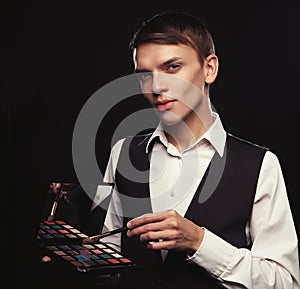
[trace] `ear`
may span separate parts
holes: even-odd
[[[218,58],[215,54],[210,54],[205,60],[204,64],[205,74],[205,82],[208,84],[210,84],[214,82],[216,78],[218,73],[218,69],[219,65]]]

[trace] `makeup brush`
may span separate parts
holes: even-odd
[[[121,227],[123,228],[119,228],[111,231],[105,232],[100,234],[85,238],[83,241],[83,243],[88,243],[95,242],[102,238],[116,234],[126,230],[128,230],[128,228],[126,227]]]
[[[52,221],[54,220],[54,216],[57,208],[59,199],[60,197],[61,191],[61,187],[59,187],[57,192],[56,195],[54,202],[52,206],[51,212],[48,218],[47,219],[48,221]]]

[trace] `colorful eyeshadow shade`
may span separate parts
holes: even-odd
[[[128,258],[124,256],[119,252],[105,243],[98,243],[96,244],[71,244],[47,245],[43,246],[47,252],[49,254],[55,258],[57,258],[62,261],[66,264],[70,264],[73,268],[80,272],[85,272],[98,271],[104,273],[108,273],[125,271],[130,270],[136,267],[135,263]],[[103,251],[99,249],[100,246],[103,250]]]
[[[110,273],[126,271],[136,268],[136,264],[131,260],[112,247],[111,247],[105,243],[98,241],[97,243],[83,244],[83,239],[88,236],[70,224],[62,220],[46,221],[48,220],[41,220],[37,235],[38,244],[50,255],[55,259],[67,264],[77,271],[82,272],[92,272],[96,271],[102,273]]]
[[[39,229],[37,235],[38,242],[44,244],[44,243],[49,244],[60,244],[81,243],[84,238],[88,237],[88,236],[76,228],[62,220],[46,221],[48,220],[41,220]]]

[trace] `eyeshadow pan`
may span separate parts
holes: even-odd
[[[117,259],[109,258],[111,259],[107,259],[107,261],[112,262],[110,263],[116,264],[120,263]]]
[[[72,257],[67,255],[63,256],[61,256],[62,258],[68,261],[72,261],[76,260]]]
[[[74,233],[82,233],[80,231],[74,228],[70,228],[70,231]]]
[[[99,257],[96,255],[92,254],[88,257],[92,260],[99,260]]]
[[[60,250],[56,250],[52,252],[56,253],[54,254],[61,255],[66,255],[66,253]]]
[[[132,261],[124,257],[119,259],[120,260],[125,263],[131,263]]]
[[[55,222],[58,224],[64,225],[67,223],[65,221],[61,220],[56,220]]]
[[[71,248],[67,245],[59,245],[58,247],[62,250],[71,250]]]
[[[64,234],[68,234],[69,232],[69,231],[64,229],[60,229],[59,232]]]
[[[82,249],[82,245],[78,244],[75,244],[70,246],[74,249],[78,249],[78,250]]]
[[[65,252],[69,253],[67,254],[74,255],[78,255],[78,252],[74,250],[70,250]]]
[[[47,233],[52,234],[52,235],[57,234],[57,231],[53,229],[49,229],[48,231],[47,229]]]
[[[103,254],[103,251],[102,251],[98,249],[92,249],[92,252],[96,254]]]
[[[104,248],[106,249],[102,249],[107,253],[113,253],[114,251],[113,250],[109,248]]]
[[[72,238],[77,238],[77,236],[73,234],[69,233],[65,235],[67,236],[65,237]]]
[[[75,258],[79,260],[88,260],[88,257],[85,255],[84,255],[78,254],[80,255],[76,255]]]
[[[88,249],[94,249],[94,246],[93,245],[85,244],[83,246]]]
[[[40,237],[44,239],[49,239],[54,238],[54,237],[48,234],[40,234]]]
[[[100,254],[101,258],[106,259],[110,258],[111,256],[107,254]]]
[[[52,250],[58,250],[58,248],[54,246],[46,246],[47,249]]]
[[[96,260],[96,262],[102,265],[108,264],[109,263],[102,259],[98,259],[100,260]]]
[[[102,248],[102,249],[107,247],[102,244],[100,242],[99,244],[95,244],[95,246],[99,247],[97,248]]]
[[[79,250],[80,254],[87,255],[92,253],[88,250],[84,249],[81,249]]]

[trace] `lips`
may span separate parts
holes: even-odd
[[[171,109],[172,106],[175,101],[176,100],[171,99],[173,100],[162,100],[158,101],[155,103],[155,107],[159,110],[167,110]]]

